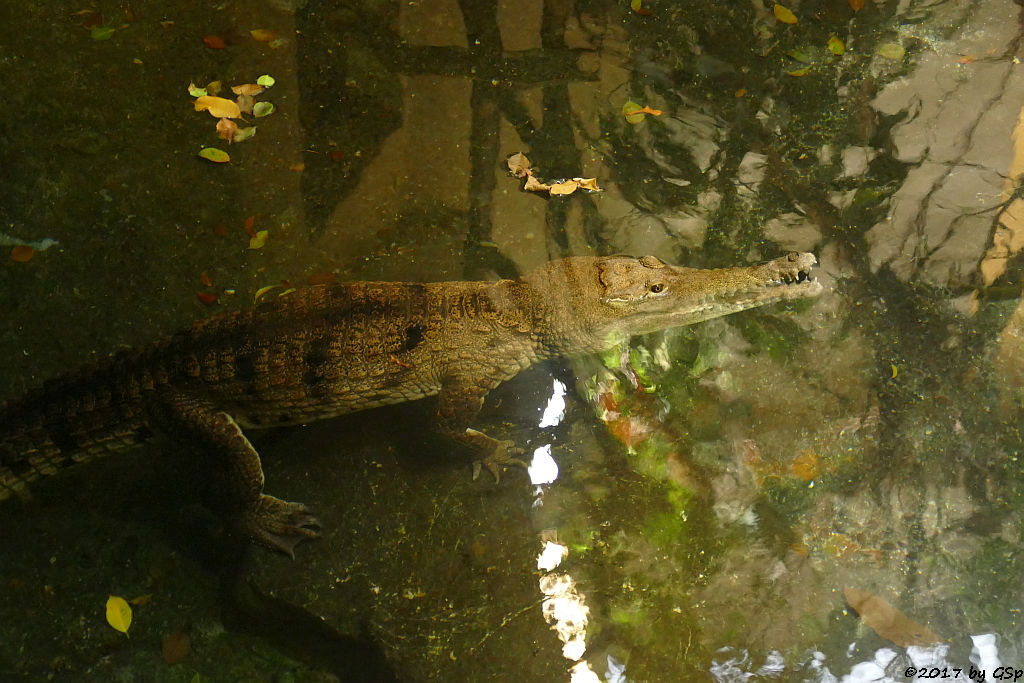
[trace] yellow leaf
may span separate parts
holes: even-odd
[[[577,178],[573,180],[575,180],[579,183],[579,187],[586,190],[598,192],[603,191],[597,184],[596,178]]]
[[[567,180],[567,181],[552,184],[549,191],[552,196],[568,195],[573,193],[579,188],[579,183],[575,180]]]
[[[845,46],[842,40],[835,36],[831,36],[828,42],[828,47],[831,52],[836,55],[842,55],[845,51]]]
[[[202,149],[198,154],[198,156],[215,163],[225,163],[230,161],[229,155],[224,151],[217,148],[211,148],[207,147]]]
[[[195,101],[194,106],[196,111],[207,111],[216,118],[239,118],[241,114],[238,104],[228,99],[209,95],[199,96]]]
[[[269,230],[259,230],[254,236],[250,238],[249,249],[261,249],[265,244],[269,236]]]
[[[523,189],[527,191],[549,191],[552,187],[545,183],[538,181],[534,175],[530,174],[526,177],[526,182]]]
[[[122,597],[110,595],[106,603],[106,618],[111,627],[127,635],[132,619],[132,611],[130,606]]]
[[[803,67],[792,71],[785,72],[790,76],[795,77],[801,77],[805,75],[810,71],[810,67]]]
[[[780,4],[775,4],[773,8],[773,14],[780,22],[788,24],[795,24],[799,21],[792,11]]]
[[[250,31],[251,36],[258,42],[269,42],[276,37],[274,32],[268,29],[254,29]]]

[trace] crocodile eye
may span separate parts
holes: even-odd
[[[659,283],[655,283],[649,287],[649,291],[656,294],[662,292],[664,289],[664,284]]]

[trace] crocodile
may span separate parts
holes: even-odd
[[[259,456],[245,431],[263,427],[301,424],[370,408],[437,396],[436,419],[442,433],[471,449],[496,477],[505,465],[522,464],[513,442],[495,439],[472,426],[489,390],[541,360],[603,351],[633,336],[689,324],[774,302],[817,295],[823,287],[810,273],[817,260],[811,253],[792,253],[756,266],[709,269],[670,266],[654,256],[570,257],[549,262],[517,279],[423,283],[357,282],[309,286],[248,309],[224,313],[143,348],[124,350],[82,370],[47,381],[42,386],[0,406],[0,499],[26,495],[26,485],[39,477],[141,443],[154,434],[162,434],[191,455],[208,486],[207,504],[252,540],[292,556],[297,542],[319,535],[317,520],[305,506],[263,493],[264,476]]]

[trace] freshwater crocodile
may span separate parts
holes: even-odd
[[[706,270],[671,266],[654,257],[573,257],[550,262],[514,281],[422,283],[362,282],[307,287],[247,310],[226,313],[197,323],[190,329],[143,348],[117,353],[101,364],[46,382],[42,387],[0,407],[0,500],[22,493],[27,483],[76,463],[137,444],[155,430],[209,463],[197,461],[210,488],[209,504],[255,541],[291,555],[299,540],[317,535],[317,521],[302,504],[284,501],[263,493],[264,477],[259,456],[242,429],[299,424],[384,405],[438,396],[437,419],[443,433],[472,449],[495,475],[520,452],[511,442],[496,440],[471,427],[488,391],[540,360],[606,350],[626,337],[693,323],[778,301],[816,295],[823,288],[809,273],[817,259],[810,253],[793,253],[760,265]]]

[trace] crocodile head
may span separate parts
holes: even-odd
[[[783,300],[814,296],[822,292],[822,284],[810,274],[817,260],[813,253],[795,253],[755,266],[714,269],[700,269],[671,266],[652,256],[573,257],[554,262],[527,277],[536,290],[543,280],[543,296],[552,315],[555,335],[572,339],[571,345],[581,349],[594,350],[608,347],[626,335],[641,334],[694,323]]]

